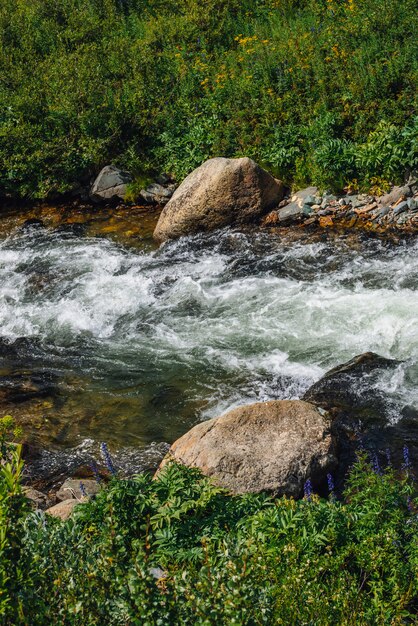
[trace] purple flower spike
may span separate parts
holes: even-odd
[[[373,469],[373,470],[377,475],[381,475],[381,471],[377,454],[374,454],[372,461]]]
[[[328,490],[329,490],[330,499],[333,500],[335,499],[335,492],[334,494],[335,487],[332,475],[329,472],[327,475]]]
[[[304,496],[308,502],[311,502],[313,490],[312,488],[312,484],[310,479],[309,479],[305,482],[304,487]]]
[[[404,460],[403,469],[407,471],[411,468],[411,465],[409,453],[409,449],[407,445],[404,445],[403,448],[403,456]]]
[[[97,483],[99,483],[101,482],[101,478],[96,464],[95,461],[92,461],[90,465],[92,472]]]
[[[109,451],[106,443],[104,442],[103,442],[100,447],[102,455],[108,470],[113,476],[116,475],[116,471]]]
[[[80,491],[82,496],[87,498],[88,496],[87,491],[86,491],[84,483],[81,480],[79,486],[80,487]]]
[[[391,465],[391,455],[390,450],[388,447],[385,452],[387,461],[387,466],[390,467]]]

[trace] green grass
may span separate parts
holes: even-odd
[[[390,467],[377,474],[362,453],[351,471],[343,499],[321,499],[316,495],[297,501],[265,495],[230,496],[196,471],[171,463],[156,480],[144,474],[125,481],[113,478],[95,499],[80,505],[66,523],[40,513],[30,512],[20,492],[19,479],[21,468],[18,449],[2,445],[2,459],[9,462],[0,466],[0,623],[9,626],[96,626],[253,625],[379,625],[414,624],[418,608],[418,500],[413,501],[414,484],[406,469],[396,472]],[[157,580],[151,570],[158,567],[165,575]],[[3,444],[7,428],[1,427]]]
[[[418,22],[414,0],[186,0],[182,2],[148,0],[5,0],[0,4],[0,190],[16,197],[43,198],[70,190],[78,180],[86,181],[110,160],[142,177],[165,169],[180,179],[206,159],[215,155],[252,157],[295,186],[313,182],[323,187],[339,188],[349,182],[362,188],[396,182],[418,165],[416,101],[417,58],[416,37]]]

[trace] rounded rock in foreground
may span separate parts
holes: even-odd
[[[209,420],[197,425],[175,442],[160,466],[160,469],[171,459],[189,466],[198,468],[206,475],[213,478],[218,484],[235,494],[266,491],[277,494],[298,497],[302,494],[305,481],[310,478],[316,486],[325,479],[326,473],[335,468],[334,442],[331,432],[331,421],[327,413],[307,402],[296,400],[289,401],[279,400],[239,407],[218,418]]]
[[[162,212],[154,233],[154,238],[160,242],[199,232],[207,232],[230,225],[242,225],[255,220],[277,205],[283,196],[283,185],[249,158],[230,159],[218,157],[207,161],[187,176],[166,205]]]
[[[54,517],[61,519],[62,521],[66,521],[71,515],[74,509],[83,500],[69,499],[60,502],[46,510],[46,513]]]

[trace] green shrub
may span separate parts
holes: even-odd
[[[11,624],[21,622],[23,615],[22,599],[26,584],[26,573],[22,565],[21,555],[23,546],[23,520],[28,511],[27,502],[22,493],[20,483],[23,467],[23,463],[21,459],[21,445],[9,442],[20,435],[19,430],[15,428],[13,420],[9,415],[0,420],[0,617],[1,623]]]
[[[417,14],[414,0],[226,0],[188,0],[184,2],[149,0],[4,0],[0,5],[0,189],[15,196],[42,198],[70,190],[80,180],[89,180],[106,162],[114,162],[138,175],[166,170],[181,178],[210,156],[252,156],[291,182],[340,187],[354,177],[366,189],[374,176],[396,182],[416,166],[416,46]]]
[[[11,604],[2,600],[3,623],[17,625],[113,625],[240,624],[327,625],[413,624],[418,606],[418,537],[417,500],[413,500],[413,482],[406,467],[400,474],[389,467],[377,474],[362,454],[350,473],[343,500],[337,500],[332,492],[328,500],[309,494],[301,501],[264,495],[230,496],[196,471],[170,463],[156,480],[145,474],[126,480],[113,479],[92,501],[79,505],[67,523],[20,508],[17,515],[8,508],[4,518],[9,538],[13,518],[13,537],[19,527],[19,543],[13,547],[13,563],[9,553],[1,565],[8,575],[1,578],[0,599],[19,598]],[[1,473],[2,494],[8,479]]]

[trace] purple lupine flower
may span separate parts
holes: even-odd
[[[390,467],[391,467],[391,455],[390,450],[388,447],[385,451],[387,462],[387,466]]]
[[[101,482],[101,478],[98,470],[96,462],[93,460],[90,465],[92,472],[97,483],[99,483]]]
[[[381,471],[377,454],[374,454],[372,460],[372,464],[374,473],[378,475],[381,475]]]
[[[312,484],[310,479],[309,479],[305,482],[304,487],[304,496],[308,502],[310,502],[312,497],[313,490],[312,488]]]
[[[335,499],[335,495],[334,491],[335,487],[332,475],[329,472],[327,475],[327,480],[329,493],[331,500],[334,500]]]
[[[413,512],[413,508],[411,496],[408,496],[407,499],[407,505],[408,511],[412,513]]]
[[[407,445],[404,445],[403,448],[403,453],[404,463],[402,467],[404,470],[408,471],[411,467],[411,465],[409,453],[409,449]]]
[[[84,483],[81,480],[79,484],[81,494],[82,496],[87,498],[88,496]]]
[[[116,475],[116,471],[113,462],[112,458],[108,449],[107,445],[104,441],[100,446],[101,452],[107,468],[108,470],[113,476]]]

